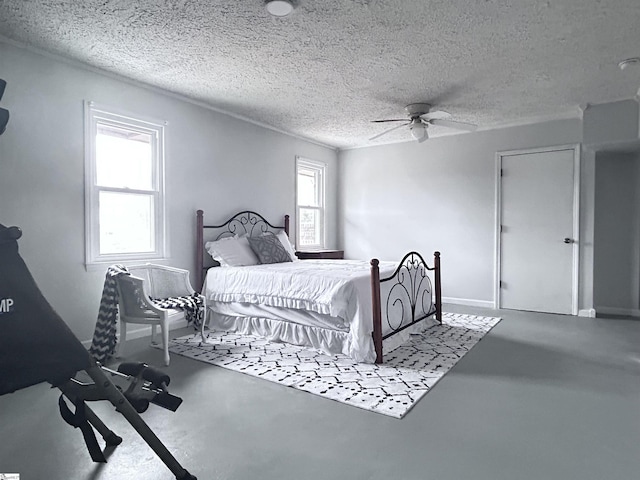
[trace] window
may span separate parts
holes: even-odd
[[[325,208],[324,186],[325,178],[325,165],[320,163],[298,157],[296,162],[297,202],[297,249],[319,249],[324,248],[325,244],[324,234]]]
[[[163,173],[164,159],[164,125],[160,122],[139,119],[97,106],[91,102],[85,104],[85,141],[86,151],[85,156],[86,260],[87,264],[119,261],[163,258],[165,254],[164,197]]]

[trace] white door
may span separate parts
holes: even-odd
[[[577,146],[503,153],[498,153],[499,179],[498,273],[498,305],[501,308],[567,314],[577,314],[578,210],[578,155]]]

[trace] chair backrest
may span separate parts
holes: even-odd
[[[118,299],[120,316],[131,317],[146,317],[153,316],[153,312],[149,311],[145,297],[144,279],[131,275],[119,275],[117,279]]]
[[[128,270],[131,274],[144,280],[146,288],[146,292],[154,299],[161,299],[175,296],[190,295],[194,291],[190,286],[188,270],[152,264],[128,267]]]

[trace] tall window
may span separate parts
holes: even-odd
[[[296,161],[297,205],[297,249],[320,249],[325,247],[325,234],[324,230],[325,214],[325,165],[320,163],[298,157]]]
[[[131,117],[87,102],[85,106],[86,163],[85,168],[86,242],[87,264],[91,263],[160,258],[165,257],[164,222],[164,187],[163,182],[164,150],[164,127],[161,123]]]

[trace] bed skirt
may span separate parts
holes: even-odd
[[[329,355],[342,354],[346,355],[361,363],[374,363],[376,359],[376,354],[372,337],[361,339],[354,339],[348,329],[342,330],[331,329],[312,325],[304,325],[283,320],[254,316],[233,316],[208,310],[206,323],[211,330],[239,333],[245,335],[254,335],[262,337],[269,341],[288,343],[315,349]],[[407,341],[410,335],[420,333],[438,322],[433,318],[429,318],[389,338],[384,341],[384,350],[387,354]]]

